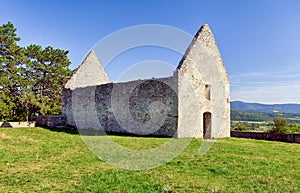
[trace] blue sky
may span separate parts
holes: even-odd
[[[29,0],[25,1],[7,0],[0,0],[0,25],[11,20],[17,29],[17,33],[22,39],[20,44],[24,46],[34,43],[69,50],[69,56],[72,63],[71,68],[76,68],[95,44],[108,35],[123,28],[143,24],[159,24],[173,26],[194,35],[202,24],[208,23],[213,31],[231,81],[231,100],[240,100],[250,102],[273,103],[300,103],[300,1],[294,0],[216,0],[204,1],[200,0],[190,1],[163,0],[141,1],[110,0],[105,1],[63,0],[40,1]],[[163,59],[176,66],[180,59],[180,55],[158,49],[143,58]],[[137,62],[138,58],[130,60],[129,56],[135,56],[133,53],[118,61],[130,66],[130,62]],[[119,74],[111,69],[108,74],[113,81]]]

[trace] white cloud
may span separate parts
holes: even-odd
[[[283,71],[281,72],[252,73],[235,75],[230,76],[231,82],[231,100],[233,101],[238,100],[250,102],[257,102],[270,104],[285,103],[300,103],[300,73],[296,71],[293,72],[289,71]]]

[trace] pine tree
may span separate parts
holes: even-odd
[[[40,109],[38,114],[43,115],[57,115],[61,113],[61,95],[63,86],[70,76],[72,72],[69,68],[70,62],[67,56],[68,51],[58,49],[54,49],[53,47],[49,46],[44,49],[40,46],[36,45],[31,45],[27,47],[26,56],[31,60],[27,67],[30,72],[34,72],[32,79],[34,80],[33,91],[35,93]]]
[[[61,100],[62,88],[63,86],[70,76],[72,72],[69,68],[70,62],[68,58],[68,51],[52,48],[54,47],[49,46],[43,49],[41,46],[33,44],[25,48],[17,45],[17,43],[20,39],[16,34],[16,29],[12,23],[9,22],[0,26],[0,120],[5,121],[12,120],[16,121],[33,120],[36,115],[57,115],[61,113]]]
[[[19,94],[19,86],[18,84],[20,80],[20,66],[21,66],[24,54],[23,53],[24,49],[16,44],[20,39],[16,34],[16,29],[12,23],[8,22],[7,24],[3,24],[0,28],[0,119],[4,120],[17,118],[16,105],[17,107],[17,97]]]

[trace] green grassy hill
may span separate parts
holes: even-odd
[[[300,123],[300,114],[290,113],[280,113],[254,112],[241,111],[235,110],[231,110],[231,120],[234,121],[263,121],[267,122],[272,121],[274,120],[276,116],[281,116],[288,119],[289,121],[289,123]]]
[[[286,143],[233,138],[219,139],[206,154],[200,156],[199,151],[202,140],[194,139],[186,150],[179,156],[170,162],[154,169],[141,171],[131,171],[116,168],[100,160],[88,150],[82,141],[80,135],[52,131],[40,128],[20,129],[8,128],[10,129],[0,128],[0,192],[300,192],[300,145]],[[121,145],[135,149],[143,149],[157,146],[169,140],[164,138],[146,138],[111,136],[111,138]]]

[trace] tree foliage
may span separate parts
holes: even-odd
[[[70,62],[67,57],[68,51],[53,48],[49,46],[44,49],[40,46],[36,45],[29,45],[26,50],[26,55],[30,61],[28,67],[29,71],[34,73],[31,74],[34,84],[32,89],[38,98],[38,103],[40,110],[40,114],[44,115],[51,114],[61,114],[61,99],[62,87],[69,77],[72,71],[68,69]]]
[[[271,131],[271,132],[282,133],[300,133],[300,125],[298,124],[288,124],[288,120],[284,118],[280,117],[282,116],[277,116],[274,120],[274,125]]]
[[[17,44],[20,39],[16,33],[16,29],[12,23],[9,22],[0,26],[0,120],[5,121],[12,120],[16,121],[33,120],[38,115],[56,115],[61,113],[61,96],[62,88],[72,72],[69,68],[70,62],[68,58],[68,51],[54,48],[50,46],[43,48],[41,46],[33,44],[26,47],[22,47]]]
[[[255,112],[239,111],[235,110],[231,110],[231,119],[235,121],[270,121],[274,119],[274,117],[272,117],[276,114],[272,113],[267,113]]]
[[[231,110],[231,120],[236,121],[267,121],[265,122],[273,121],[278,114],[279,113],[271,112],[252,112],[235,110]],[[281,113],[279,114],[283,117],[288,118],[290,123],[300,123],[300,114],[292,113]]]
[[[289,124],[287,128],[286,126],[286,131],[285,129],[284,133],[300,133],[300,125],[298,124]]]
[[[280,117],[282,116],[277,116],[274,120],[274,125],[271,131],[271,132],[280,133],[284,133],[284,132],[288,126],[288,120],[285,118]]]

